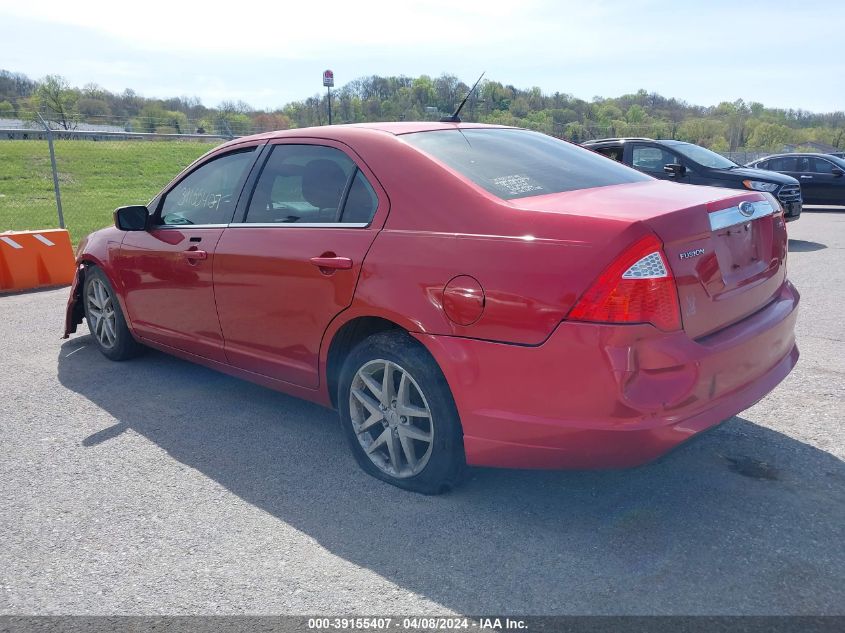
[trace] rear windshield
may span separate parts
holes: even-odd
[[[512,129],[456,129],[407,134],[402,136],[404,140],[455,170],[499,198],[513,199],[583,189],[651,180],[649,176],[640,173],[590,151],[537,132]]]

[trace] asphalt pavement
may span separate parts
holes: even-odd
[[[789,274],[803,295],[797,334],[802,355],[795,371],[765,400],[651,465],[621,472],[550,472],[473,470],[464,486],[446,496],[428,497],[404,492],[364,475],[348,451],[333,412],[153,351],[126,363],[112,363],[98,353],[84,327],[67,342],[59,339],[67,289],[0,296],[0,614],[437,614],[444,613],[549,614],[844,614],[845,598],[845,211],[814,209],[790,226]]]

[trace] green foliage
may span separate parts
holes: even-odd
[[[766,109],[761,103],[724,102],[712,107],[697,106],[642,90],[616,98],[595,97],[589,102],[565,93],[546,94],[536,87],[524,90],[486,79],[479,86],[477,93],[469,99],[461,115],[464,120],[517,126],[536,130],[578,142],[605,136],[646,136],[656,138],[676,138],[701,144],[726,153],[740,147],[778,149],[778,144],[804,139],[822,140],[836,146],[845,145],[845,112],[814,114],[799,110]],[[334,92],[334,122],[430,119],[453,111],[470,87],[450,74],[432,79],[426,75],[417,78],[372,76],[354,80]],[[305,100],[288,104],[283,110],[294,128],[327,123],[327,102],[325,96],[316,95]],[[427,111],[436,106],[437,114]],[[759,129],[761,122],[770,125]]]
[[[723,120],[712,118],[692,118],[685,121],[678,127],[676,135],[678,139],[712,148],[717,139],[722,139],[727,143],[726,138],[728,131],[728,126]]]
[[[135,131],[150,133],[168,133],[181,134],[190,133],[194,131],[188,124],[187,116],[181,112],[165,110],[162,106],[157,103],[149,103],[142,108],[138,116],[134,121],[132,128]]]
[[[784,145],[814,140],[840,147],[845,146],[845,112],[815,114],[803,110],[767,108],[762,103],[737,100],[705,108],[643,90],[613,98],[597,97],[585,101],[565,92],[545,93],[538,87],[523,89],[485,78],[467,102],[461,114],[463,120],[512,125],[529,128],[578,142],[598,137],[624,135],[683,139],[725,152],[743,148],[766,151],[779,150]],[[9,105],[18,116],[34,118],[34,109],[49,113],[56,125],[72,129],[80,120],[92,123],[108,122],[137,131],[177,133],[196,132],[234,136],[280,129],[328,124],[328,98],[323,92],[272,111],[256,110],[242,101],[224,101],[215,108],[204,107],[196,96],[149,100],[128,89],[117,95],[93,83],[76,90],[55,74],[35,83],[23,75],[0,70],[0,116],[9,116]],[[443,74],[437,77],[371,76],[358,78],[332,91],[333,123],[346,123],[391,120],[435,120],[454,111],[470,87],[452,74]]]
[[[783,147],[786,143],[794,143],[800,140],[796,130],[793,130],[784,125],[775,123],[764,122],[760,122],[753,126],[753,130],[750,134],[748,139],[747,146],[750,149],[756,149],[766,151],[777,151]]]
[[[22,102],[27,101],[32,95],[37,84],[22,73],[14,73],[4,70],[0,70],[0,101],[4,101],[10,103],[14,108],[15,114],[17,111],[17,105]]]
[[[633,125],[639,125],[645,123],[648,117],[647,113],[643,107],[637,104],[632,104],[625,115],[626,122]]]
[[[523,118],[527,116],[531,110],[528,101],[525,97],[518,97],[511,102],[509,109],[512,115],[517,118]]]
[[[71,87],[65,79],[58,75],[48,75],[38,84],[33,97],[33,106],[42,112],[42,116],[48,121],[66,130],[74,129],[78,123],[79,117],[76,108],[79,96],[79,92]]]
[[[78,111],[82,118],[90,119],[109,116],[111,113],[108,103],[104,100],[96,98],[82,96],[78,101],[77,106]]]

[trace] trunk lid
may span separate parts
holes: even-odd
[[[642,223],[659,237],[677,285],[683,328],[691,338],[703,337],[739,321],[767,305],[776,295],[786,277],[785,263],[787,248],[785,223],[775,198],[759,193],[655,181],[512,200],[510,204],[526,209]]]

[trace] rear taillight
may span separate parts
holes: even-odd
[[[678,330],[682,327],[676,284],[663,251],[661,242],[652,234],[632,244],[605,270],[584,294],[569,313],[568,319],[604,323],[650,323],[664,331]]]

